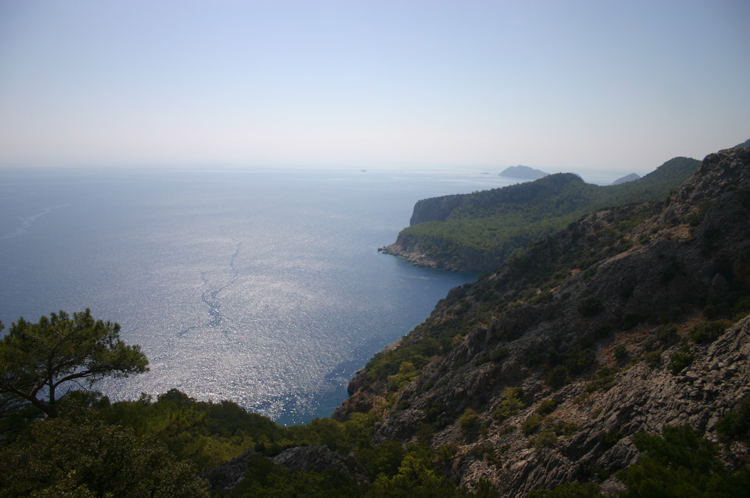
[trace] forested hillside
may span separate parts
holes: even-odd
[[[698,168],[700,161],[683,157],[672,159],[639,180],[618,185],[600,186],[585,183],[579,176],[570,173],[550,175],[532,182],[470,194],[447,196],[419,201],[415,206],[410,226],[400,233],[396,242],[383,250],[387,253],[393,254],[416,264],[458,270],[482,272],[491,271],[530,242],[555,232],[584,214],[603,207],[665,199],[670,190],[676,188]]]

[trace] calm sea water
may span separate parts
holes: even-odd
[[[0,318],[7,326],[21,316],[32,321],[55,310],[78,311],[88,307],[96,317],[121,323],[124,341],[141,345],[150,362],[150,373],[125,379],[103,381],[96,386],[113,400],[137,398],[141,392],[157,395],[175,387],[198,399],[229,399],[285,424],[303,423],[330,414],[346,397],[346,382],[376,353],[423,321],[449,289],[473,280],[477,275],[418,268],[377,252],[377,248],[392,243],[407,224],[415,202],[423,198],[504,186],[510,182],[493,174],[337,171],[253,170],[203,171],[195,169],[48,170],[3,168],[0,174]]]

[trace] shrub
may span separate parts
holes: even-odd
[[[656,345],[657,341],[656,337],[649,337],[649,338],[645,340],[642,344],[642,351],[645,352],[653,351]]]
[[[637,325],[642,321],[641,317],[635,314],[629,313],[630,314],[625,314],[622,318],[620,322],[620,328],[625,331],[633,329]]]
[[[493,351],[490,355],[490,360],[494,362],[497,362],[503,359],[509,355],[510,351],[508,347],[502,347]]]
[[[565,422],[562,428],[563,432],[563,434],[567,437],[569,437],[573,435],[577,431],[579,427],[577,423],[571,422]]]
[[[552,398],[543,401],[537,409],[536,412],[542,415],[546,415],[552,413],[556,409],[557,405],[557,401]]]
[[[588,483],[582,484],[574,482],[567,482],[557,485],[555,488],[547,490],[532,490],[529,494],[529,498],[598,498],[602,497],[600,485],[596,483]]]
[[[656,329],[656,336],[660,341],[667,342],[677,337],[678,327],[673,324],[661,326]]]
[[[388,390],[394,392],[399,390],[417,377],[420,372],[415,367],[413,363],[404,361],[400,364],[398,374],[394,375],[388,376]]]
[[[613,428],[606,432],[601,433],[599,437],[600,442],[607,450],[613,447],[621,438],[621,431],[617,428]]]
[[[595,316],[602,313],[605,309],[603,304],[598,297],[593,296],[585,299],[581,301],[578,307],[578,310],[581,315],[589,317]]]
[[[727,441],[737,439],[738,437],[750,435],[750,396],[743,399],[735,408],[719,420],[716,426],[716,430],[722,440]]]
[[[736,322],[740,320],[746,316],[750,313],[750,296],[746,296],[739,299],[735,304],[733,310],[733,320]]]
[[[451,443],[446,445],[441,445],[438,450],[438,462],[444,466],[449,465],[451,460],[455,456],[459,449],[459,447],[455,444]]]
[[[493,413],[493,418],[499,421],[502,421],[518,413],[525,405],[520,399],[522,393],[521,389],[506,388],[503,392],[504,399],[501,403],[499,408]]]
[[[650,366],[654,367],[661,363],[662,348],[658,349],[658,350],[648,353],[643,356],[643,361]]]
[[[732,325],[728,320],[718,320],[697,325],[690,331],[690,338],[696,343],[709,343],[719,338],[724,333],[726,329]]]
[[[605,337],[610,334],[612,330],[612,326],[609,324],[602,324],[598,326],[597,326],[594,332],[595,337],[597,338],[601,338]]]
[[[599,369],[591,378],[590,382],[587,383],[586,388],[589,393],[600,389],[606,391],[615,385],[615,375],[619,370],[616,368],[610,368],[605,366]]]
[[[555,389],[561,388],[570,382],[570,379],[568,375],[567,368],[563,365],[559,365],[554,367],[547,376],[546,381],[549,386]]]
[[[668,367],[669,371],[674,375],[677,375],[683,370],[687,367],[692,364],[694,358],[692,354],[682,353],[677,352],[671,355],[670,356],[671,363]]]
[[[551,448],[557,445],[558,439],[557,435],[551,430],[545,430],[535,437],[531,443],[535,449],[547,448]]]
[[[474,361],[474,366],[479,366],[490,361],[490,360],[489,356],[485,354],[486,355],[481,356],[479,359]]]
[[[517,430],[516,426],[511,424],[507,424],[509,425],[504,426],[500,432],[500,436],[505,435],[511,434]]]
[[[574,374],[578,374],[594,365],[596,362],[596,356],[593,350],[589,349],[584,349],[582,350],[576,350],[571,353],[566,363],[566,365],[569,371]]]
[[[750,473],[746,465],[735,471],[726,468],[720,459],[718,449],[713,443],[701,437],[699,432],[689,425],[675,427],[665,426],[663,430],[663,436],[642,433],[634,435],[633,442],[641,454],[638,464],[631,465],[627,470],[618,474],[618,478],[627,486],[628,490],[619,495],[624,498],[636,498],[650,496],[666,496],[678,498],[689,497],[706,497],[727,498],[747,495]]]
[[[465,436],[469,435],[473,432],[479,427],[480,423],[478,414],[471,408],[467,408],[464,412],[459,419],[459,424]]]
[[[543,422],[543,417],[537,414],[532,414],[522,423],[521,427],[524,434],[529,435],[534,433],[540,427]]]
[[[623,359],[627,354],[627,349],[625,345],[624,344],[620,344],[614,347],[613,351],[614,357],[619,360]]]

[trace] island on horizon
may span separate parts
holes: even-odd
[[[548,176],[548,173],[527,166],[519,165],[506,168],[498,176],[535,180]]]
[[[638,174],[634,173],[632,173],[614,181],[611,185],[617,185],[637,180],[641,178]]]

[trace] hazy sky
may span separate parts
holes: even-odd
[[[3,0],[0,4],[0,164],[97,164],[108,165],[188,164],[436,167],[440,165],[504,166],[522,164],[553,171],[595,168],[646,172],[677,154],[697,157],[750,139],[750,1],[735,1],[340,1],[59,1]]]

